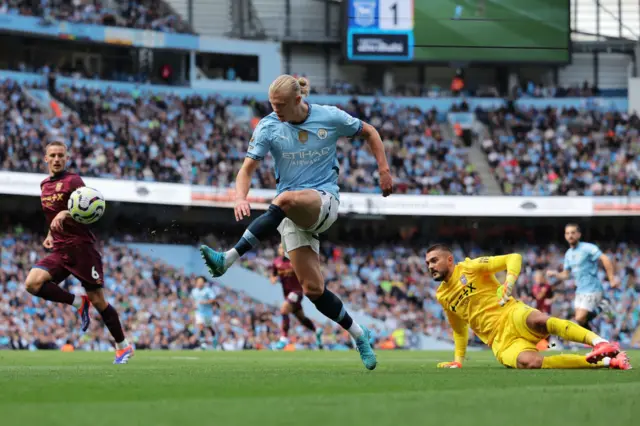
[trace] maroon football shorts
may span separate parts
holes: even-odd
[[[104,282],[102,260],[101,255],[92,244],[87,244],[77,245],[59,248],[55,250],[50,254],[36,263],[35,267],[48,271],[52,277],[53,282],[59,283],[66,279],[70,274],[78,279],[86,290],[92,290],[103,287]]]

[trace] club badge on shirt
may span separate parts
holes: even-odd
[[[308,140],[308,132],[304,131],[300,131],[298,134],[298,138],[301,143],[306,143]]]

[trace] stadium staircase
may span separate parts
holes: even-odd
[[[488,131],[484,125],[478,120],[474,120],[474,136],[474,140],[472,145],[466,149],[470,165],[473,164],[482,181],[485,191],[484,195],[497,196],[503,195],[500,187],[492,172],[486,156],[481,148],[481,143],[484,137],[488,137]],[[453,140],[455,136],[451,125],[447,122],[440,125],[443,138]]]
[[[482,149],[481,144],[484,137],[488,137],[488,131],[482,124],[476,121],[478,128],[482,127],[483,131],[476,133],[473,144],[468,148],[468,158],[470,163],[473,164],[482,181],[486,194],[484,195],[495,196],[499,196],[503,195],[501,188],[492,172],[486,155]]]
[[[47,90],[43,89],[23,89],[23,93],[30,99],[36,102],[36,103],[42,111],[46,111],[49,117],[65,118],[74,112],[69,107],[53,98]]]
[[[143,255],[160,260],[178,269],[183,273],[189,275],[193,274],[207,276],[209,275],[201,259],[199,251],[191,246],[177,245],[127,243],[126,246],[139,252]],[[257,273],[238,266],[234,266],[228,270],[226,274],[216,280],[219,284],[235,290],[244,292],[260,302],[274,306],[279,306],[282,302],[282,294],[279,286],[272,285],[267,278]],[[421,349],[446,350],[452,349],[453,345],[425,335],[420,335],[420,345]],[[382,322],[363,313],[350,310],[352,317],[361,324],[382,329],[386,328]],[[312,303],[305,298],[303,302],[303,306],[307,314],[313,321],[326,322],[327,318],[320,314]]]
[[[487,170],[492,180],[498,188],[496,195],[503,195],[502,191],[495,174],[491,173],[491,169],[488,163],[487,157],[482,150],[480,145],[484,139],[498,139],[502,136],[515,136],[510,126],[503,128],[499,128],[495,130],[493,136],[486,124],[476,121],[477,131],[478,137],[474,144],[477,148],[484,160],[484,164],[486,164]],[[484,177],[481,173],[481,178],[484,179]]]

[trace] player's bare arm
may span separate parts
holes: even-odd
[[[570,278],[570,273],[568,270],[564,270],[560,272],[553,270],[548,270],[546,273],[547,277],[552,278],[556,278],[562,281],[566,280]]]
[[[52,249],[53,247],[53,238],[50,231],[49,231],[44,241],[43,242],[43,246],[47,249]]]
[[[613,261],[606,254],[602,254],[599,259],[602,263],[607,275],[609,282],[612,287],[617,287],[620,283],[618,278],[615,274],[615,266]]]
[[[389,196],[393,191],[393,184],[391,175],[385,152],[384,145],[378,132],[373,126],[367,123],[363,122],[362,135],[365,139],[376,159],[380,177],[380,186],[383,193],[383,197]]]
[[[234,247],[224,252],[216,251],[204,245],[199,249],[211,274],[215,277],[221,276],[243,255],[257,246],[263,240],[278,230],[290,256],[292,267],[300,279],[304,293],[323,315],[338,324],[352,336],[365,369],[374,370],[378,362],[371,346],[369,330],[353,320],[344,307],[342,301],[325,286],[319,261],[319,240],[317,235],[328,230],[338,217],[339,196],[338,173],[335,155],[338,139],[342,137],[352,137],[362,132],[363,123],[335,106],[315,105],[313,109],[303,98],[309,95],[309,82],[304,78],[282,75],[269,86],[269,100],[274,113],[262,119],[254,131],[243,167],[236,180],[237,197],[234,211],[237,221],[250,214],[250,207],[246,198],[250,187],[251,177],[259,163],[271,150],[275,139],[283,140],[282,151],[287,154],[295,152],[312,137],[314,146],[322,146],[321,159],[306,165],[288,155],[274,155],[275,167],[280,173],[276,197],[271,203],[266,212],[253,220]],[[386,196],[391,192],[391,181],[380,137],[369,129],[368,140],[374,144],[374,151],[383,172],[381,182]]]
[[[57,232],[61,232],[63,229],[64,225],[64,221],[71,217],[71,213],[67,210],[63,210],[58,213],[54,218],[51,223],[50,228],[53,231]]]
[[[245,217],[250,217],[250,205],[247,199],[248,193],[250,189],[251,181],[252,177],[259,165],[259,161],[246,157],[244,162],[236,178],[236,194],[234,211],[236,220],[240,221]]]

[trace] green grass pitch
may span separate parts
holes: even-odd
[[[373,372],[364,370],[356,352],[247,352],[235,353],[213,352],[155,352],[139,351],[129,365],[111,366],[111,353],[0,352],[0,424],[4,426],[146,425],[157,426],[217,425],[380,426],[431,425],[444,426],[489,425],[538,426],[607,425],[626,426],[637,425],[640,418],[640,372],[603,370],[549,370],[533,371],[511,370],[499,366],[488,351],[470,353],[470,359],[461,370],[435,369],[436,362],[450,359],[452,353],[432,352],[379,352],[379,367]],[[640,352],[633,352],[631,362],[640,363]]]
[[[477,14],[478,6],[484,0],[415,0],[414,25],[415,60],[452,61],[521,61],[534,62],[538,61],[559,62],[568,62],[569,12],[567,0],[485,0],[484,13]],[[457,5],[461,5],[464,9],[460,20],[452,20]],[[493,46],[493,48],[484,48],[480,46]],[[554,48],[562,50],[550,50]]]

